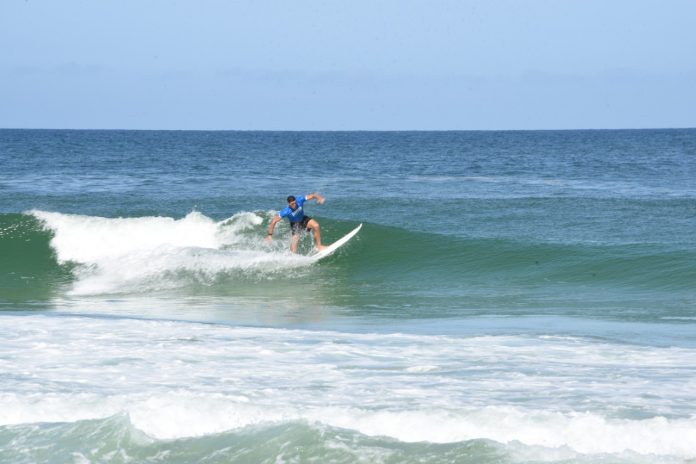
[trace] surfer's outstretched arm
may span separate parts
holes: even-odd
[[[272,241],[273,232],[276,225],[281,219],[280,215],[275,215],[271,222],[269,226],[267,238],[268,242]]]
[[[319,204],[323,204],[325,201],[325,197],[324,197],[320,194],[315,192],[310,194],[305,197],[307,200],[311,200],[316,199]]]

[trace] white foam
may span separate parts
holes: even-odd
[[[30,212],[46,224],[55,233],[51,243],[57,254],[58,259],[62,262],[71,261],[86,264],[96,264],[106,258],[127,256],[164,247],[182,248],[193,247],[217,249],[224,244],[218,236],[218,224],[198,212],[193,212],[179,220],[167,217],[107,218],[38,211]]]
[[[516,443],[553,449],[566,448],[580,454],[635,453],[696,459],[696,349],[612,345],[579,338],[502,336],[470,337],[362,334],[237,327],[170,321],[7,315],[0,318],[0,349],[4,383],[0,392],[0,425],[99,418],[127,412],[135,426],[156,439],[206,435],[251,425],[301,420],[355,430],[367,435],[391,437],[406,442],[451,443],[474,439],[487,439],[511,446]]]
[[[3,410],[0,416],[3,425],[42,422],[63,422],[106,417],[125,412],[130,416],[133,425],[153,438],[171,439],[212,434],[254,425],[295,421],[309,421],[358,431],[368,436],[386,436],[405,442],[453,443],[476,439],[488,439],[504,444],[520,443],[529,446],[541,446],[547,448],[568,448],[580,454],[599,454],[628,452],[696,458],[696,419],[667,419],[662,417],[640,420],[611,420],[594,413],[564,413],[528,410],[517,407],[499,407],[461,408],[457,411],[427,408],[415,404],[410,410],[395,411],[340,407],[303,407],[296,403],[270,405],[261,403],[252,404],[249,399],[213,393],[206,394],[175,391],[101,397],[97,395],[73,394],[12,395],[0,394]]]
[[[78,279],[71,293],[81,295],[121,292],[142,292],[180,287],[190,280],[211,285],[219,275],[231,272],[276,272],[283,269],[308,265],[311,261],[287,252],[287,244],[281,241],[270,247],[264,240],[265,235],[256,230],[263,220],[260,215],[248,212],[239,213],[223,221],[217,222],[198,212],[193,212],[180,219],[165,217],[107,218],[39,211],[30,211],[54,233],[51,243],[60,263],[74,262],[83,265],[76,270]]]

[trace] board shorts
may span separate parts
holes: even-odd
[[[311,217],[305,215],[302,220],[295,222],[291,222],[290,224],[292,235],[297,235],[308,230],[308,224],[310,220],[311,222]]]

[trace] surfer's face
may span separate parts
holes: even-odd
[[[295,201],[291,201],[290,203],[289,201],[289,206],[293,209],[297,209],[297,202]]]

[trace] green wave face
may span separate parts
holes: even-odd
[[[355,297],[365,303],[370,302],[372,289],[377,288],[385,297],[382,301],[393,311],[405,311],[399,305],[407,304],[420,309],[413,311],[422,316],[468,313],[485,314],[532,314],[545,313],[629,317],[636,312],[642,317],[683,316],[686,308],[695,302],[694,287],[696,280],[696,255],[692,252],[656,245],[595,246],[584,244],[562,244],[490,239],[468,239],[417,232],[369,224],[363,229],[354,250],[332,260],[347,288],[365,286],[366,292],[352,292]]]
[[[686,289],[693,280],[696,269],[692,264],[694,258],[690,254],[657,246],[614,246],[562,245],[550,243],[539,243],[494,239],[467,239],[428,233],[412,232],[401,229],[369,224],[360,235],[360,253],[346,253],[341,265],[369,269],[377,275],[409,277],[424,279],[483,283],[494,280],[519,285],[540,285],[546,283],[610,283],[635,287]]]
[[[52,235],[36,217],[30,215],[16,214],[0,214],[0,300],[19,301],[39,301],[47,299],[64,290],[72,279],[71,266],[59,265],[50,244]]]

